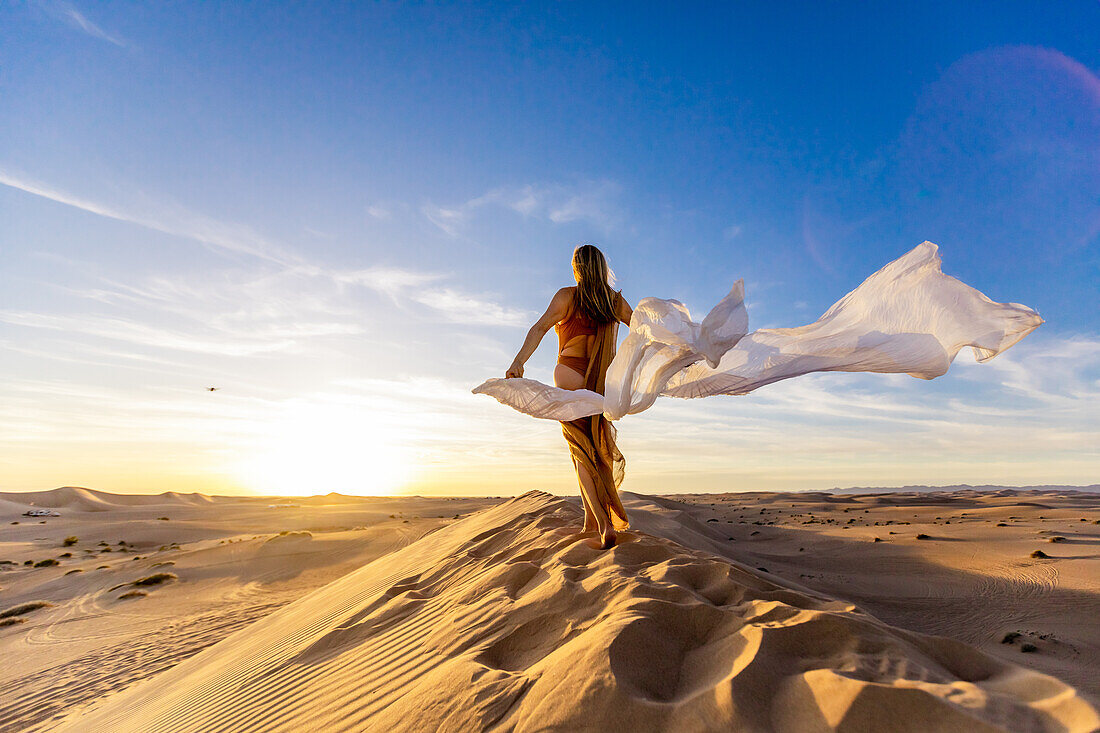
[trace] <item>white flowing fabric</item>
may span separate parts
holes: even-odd
[[[680,301],[644,297],[634,310],[628,334],[607,371],[604,396],[588,390],[565,390],[528,379],[490,379],[474,389],[533,417],[564,421],[601,413],[610,421],[648,409],[659,395],[693,399],[717,394],[743,395],[763,385],[817,371],[904,373],[928,380],[944,374],[960,349],[970,345],[981,363],[1006,350],[1044,322],[1034,310],[1017,303],[996,303],[980,292],[941,271],[937,245],[926,241],[873,274],[812,324],[795,328],[761,329],[748,335],[742,281],[697,325]]]

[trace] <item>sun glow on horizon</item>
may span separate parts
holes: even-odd
[[[413,462],[411,453],[393,440],[393,435],[385,430],[385,420],[365,410],[324,405],[296,407],[265,429],[257,441],[256,451],[240,463],[237,472],[243,485],[261,495],[302,496],[334,492],[368,496],[397,494],[413,477]]]

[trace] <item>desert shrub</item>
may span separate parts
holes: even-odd
[[[42,567],[55,566],[60,564],[58,560],[53,558],[47,558],[34,563],[34,567]]]
[[[66,547],[74,545],[80,540],[75,536],[69,536],[64,539],[63,544]]]
[[[26,619],[19,617],[10,617],[6,618],[0,619],[0,627],[4,627],[24,623]]]
[[[1033,558],[1048,558],[1049,556],[1041,550],[1037,550],[1029,555]]]
[[[144,597],[148,595],[144,591],[132,590],[122,594],[117,598],[122,599],[127,599],[131,598]]]
[[[925,540],[930,539],[930,536],[926,534],[922,533],[916,536],[916,539],[921,540]]]
[[[283,530],[277,535],[281,537],[304,538],[312,538],[312,533],[306,530],[298,531]]]
[[[23,615],[29,612],[54,605],[48,601],[40,600],[23,603],[9,608],[0,613],[0,619]]]
[[[66,552],[61,554],[57,557],[62,558],[70,558],[73,556],[71,552]]]
[[[131,583],[131,585],[138,586],[150,586],[160,584],[169,581],[178,579],[178,576],[172,573],[163,572],[147,576]]]
[[[69,575],[83,572],[83,570],[79,568],[77,568],[69,571],[65,573],[65,575]]]

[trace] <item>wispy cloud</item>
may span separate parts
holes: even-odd
[[[527,324],[534,318],[534,314],[524,310],[507,307],[484,295],[465,292],[455,287],[430,286],[446,279],[443,274],[392,267],[379,266],[364,269],[331,273],[336,282],[360,285],[388,296],[396,304],[414,302],[431,309],[446,322],[476,325],[505,326],[518,326]]]
[[[445,277],[440,274],[386,266],[377,266],[367,268],[333,272],[332,276],[338,283],[360,285],[388,295],[395,299],[411,289],[424,287],[429,283],[436,282]]]
[[[516,327],[531,324],[535,315],[527,311],[509,308],[492,301],[449,288],[427,289],[414,293],[411,297],[417,302],[436,310],[444,319],[450,322],[492,326],[511,326]]]
[[[245,226],[218,221],[178,206],[155,205],[144,211],[137,211],[92,200],[68,193],[0,168],[0,184],[65,205],[104,217],[137,225],[152,230],[189,239],[218,250],[243,254],[286,265],[299,264],[301,260]]]
[[[125,47],[126,43],[115,34],[109,33],[90,19],[71,4],[62,0],[40,0],[37,4],[50,15],[60,20],[70,27],[80,31],[91,37],[110,43],[119,47]]]
[[[63,13],[70,19],[72,23],[90,36],[100,39],[121,47],[125,45],[121,40],[105,31],[90,20],[72,6],[68,6],[63,9]]]
[[[132,343],[149,348],[167,349],[228,356],[249,356],[287,350],[296,346],[302,339],[318,336],[359,333],[363,329],[352,324],[287,322],[262,329],[232,329],[221,327],[182,329],[136,322],[128,319],[91,315],[53,315],[14,311],[0,311],[0,322],[28,327],[60,331],[72,336],[91,336]]]
[[[88,337],[128,343],[143,351],[164,350],[231,357],[245,357],[278,353],[306,353],[307,344],[319,338],[353,336],[381,328],[395,339],[403,324],[433,322],[479,326],[514,327],[528,324],[535,317],[528,312],[503,306],[489,297],[438,284],[446,278],[440,274],[385,266],[343,271],[309,267],[280,268],[261,271],[242,269],[203,273],[202,277],[154,276],[135,283],[96,277],[92,283],[67,286],[51,283],[59,291],[100,307],[46,313],[23,310],[0,310],[0,323],[58,333],[68,338]],[[379,310],[378,304],[362,299],[365,291],[384,295],[397,309]]]
[[[287,249],[259,235],[246,226],[225,223],[177,206],[159,204],[154,211],[137,212],[76,196],[0,169],[0,184],[93,214],[192,240],[220,251],[249,255],[281,267],[276,271],[256,276],[249,282],[223,282],[226,291],[211,290],[208,286],[198,293],[178,279],[154,278],[144,287],[108,282],[111,288],[85,288],[80,295],[103,303],[138,302],[166,304],[186,298],[189,303],[224,302],[222,292],[231,292],[242,302],[249,302],[249,298],[240,298],[251,290],[267,304],[286,302],[285,292],[301,294],[317,293],[317,287],[297,283],[298,287],[267,290],[264,284],[278,278],[321,279],[341,285],[358,285],[386,295],[396,304],[416,303],[431,309],[447,322],[480,325],[518,326],[533,317],[529,312],[506,307],[483,295],[465,292],[454,286],[428,287],[447,278],[442,274],[397,267],[379,265],[356,269],[334,269],[315,265]],[[9,312],[0,315],[0,319],[18,325],[57,328],[60,322],[53,316]],[[107,325],[81,318],[71,322],[86,333],[125,335],[116,325]],[[301,318],[303,311],[300,301],[296,300],[280,314],[292,320]],[[334,326],[315,329],[318,334],[342,332]],[[346,305],[337,311],[344,316],[351,313],[352,306]],[[170,337],[157,343],[179,343],[180,339]],[[272,350],[284,348],[292,342],[280,341]],[[331,312],[334,306],[331,302],[322,311]],[[252,298],[253,310],[259,301]]]
[[[476,212],[486,207],[495,206],[510,210],[522,216],[540,219],[558,224],[584,221],[606,232],[620,226],[624,218],[618,201],[622,186],[610,180],[600,180],[571,185],[562,184],[528,185],[515,188],[500,187],[460,204],[444,206],[431,203],[421,206],[421,213],[436,226],[451,236],[458,236],[464,227],[468,225]]]
[[[1038,334],[984,364],[977,364],[970,359],[957,358],[955,362],[963,367],[961,371],[964,377],[973,381],[995,379],[1000,387],[1040,403],[1048,409],[1075,408],[1081,405],[1100,401],[1100,336],[1083,334],[1053,337]]]

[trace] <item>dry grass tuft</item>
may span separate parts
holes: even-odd
[[[130,585],[137,586],[151,586],[178,579],[178,576],[172,573],[163,572],[151,575],[132,582]]]
[[[43,608],[55,605],[42,599],[38,601],[32,601],[17,605],[0,612],[0,619],[23,615],[30,612]]]

